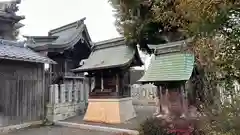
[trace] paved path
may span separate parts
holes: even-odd
[[[74,128],[60,127],[54,126],[52,127],[43,127],[37,128],[25,129],[10,133],[4,134],[0,134],[3,135],[115,135],[112,133],[103,132],[93,131],[83,130]]]
[[[68,122],[83,124],[94,125],[107,127],[120,128],[125,129],[136,130],[138,129],[140,124],[145,120],[150,117],[152,117],[156,110],[156,107],[154,106],[135,106],[135,110],[137,115],[137,117],[128,121],[124,123],[118,124],[109,124],[99,123],[87,122],[83,121],[83,116],[78,116],[70,118],[66,120],[63,121]]]

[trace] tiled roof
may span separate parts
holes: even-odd
[[[77,72],[81,72],[95,70],[110,68],[112,68],[124,66],[131,63],[134,58],[136,58],[137,49],[135,49],[132,47],[126,45],[123,38],[117,38],[115,39],[104,41],[99,42],[94,44],[93,50],[88,59],[86,59],[82,66],[78,68],[73,70],[73,71]],[[140,61],[140,56],[139,59]]]
[[[28,48],[24,47],[23,43],[19,43],[11,41],[3,40],[0,39],[0,59],[7,59],[11,60],[24,61],[38,63],[42,63],[57,64],[54,61],[46,57],[41,55],[41,54],[35,52]]]
[[[84,23],[85,18],[84,18],[80,20],[63,26],[49,31],[49,35],[47,36],[24,36],[28,39],[27,43],[27,47],[28,46],[34,50],[38,51],[45,50],[55,50],[53,51],[60,50],[64,50],[69,48],[73,46],[79,42],[80,41],[86,40],[87,42],[91,42],[91,39],[88,33],[86,25]],[[88,46],[91,47],[91,44]]]

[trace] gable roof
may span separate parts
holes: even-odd
[[[92,49],[92,53],[90,54],[89,58],[85,60],[82,66],[78,68],[73,70],[75,72],[80,72],[96,70],[104,69],[109,68],[113,68],[125,66],[132,63],[134,59],[138,59],[136,60],[141,61],[138,53],[137,49],[126,45],[125,42],[124,38],[120,37],[122,38],[116,38],[95,43]],[[140,61],[140,65],[142,65],[142,61],[141,63]]]
[[[167,44],[162,45],[164,46],[159,45],[159,47],[155,48],[155,55],[151,60],[149,67],[142,78],[138,81],[143,82],[157,82],[176,81],[180,81],[189,80],[192,74],[192,73],[194,66],[194,55],[183,51],[181,49],[185,47],[185,41],[177,41],[179,42],[174,42]]]
[[[31,49],[24,47],[24,45],[25,44],[12,41],[4,40],[0,39],[0,59],[6,59],[11,60],[22,61],[38,63],[43,63],[56,64],[56,62],[31,50]]]
[[[48,36],[25,36],[27,39],[27,46],[31,48],[36,51],[45,51],[43,50],[54,51],[59,50],[61,51],[72,47],[80,41],[85,41],[88,43],[89,49],[91,46],[91,39],[88,32],[86,25],[84,23],[85,18],[82,19],[55,29],[49,31]]]

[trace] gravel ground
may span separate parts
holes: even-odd
[[[60,127],[54,126],[52,127],[47,127],[33,128],[20,130],[18,131],[5,134],[1,134],[0,132],[0,135],[114,135],[113,133],[101,132],[97,131],[93,131],[78,129],[74,128]]]

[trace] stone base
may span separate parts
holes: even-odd
[[[66,103],[52,104],[54,105],[48,104],[47,107],[47,114],[46,118],[50,121],[53,122],[61,120],[65,120],[66,119],[77,115],[84,112],[85,107],[85,103],[83,102],[79,102],[81,103]]]
[[[135,117],[136,117],[136,115],[132,102],[132,98],[123,98],[119,99],[89,99],[88,102],[88,107],[86,112],[84,118],[85,121],[98,122],[115,124],[120,123],[122,123]]]

